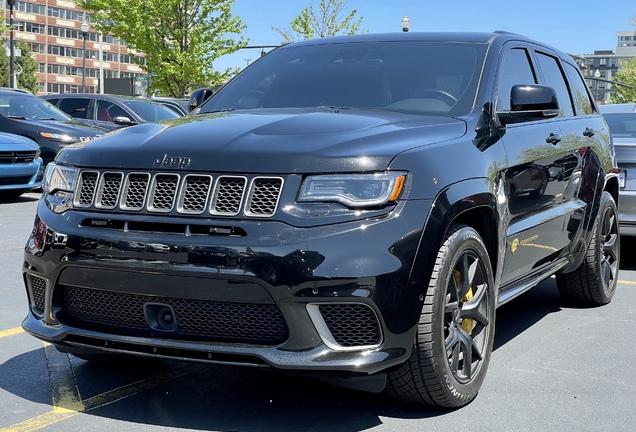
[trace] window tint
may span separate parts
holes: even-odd
[[[512,49],[506,53],[503,64],[498,87],[498,91],[497,110],[506,111],[510,111],[511,102],[510,100],[511,90],[514,85],[533,84],[537,83],[536,78],[529,60],[526,49]]]
[[[288,108],[311,108],[331,106],[350,108],[394,111],[425,115],[463,115],[472,110],[486,48],[486,44],[440,43],[416,42],[351,43],[281,47],[261,58],[225,86],[202,107],[202,112],[230,109]]]
[[[615,138],[632,138],[636,137],[636,116],[632,113],[607,113],[603,115],[609,127],[611,136]]]
[[[565,72],[569,79],[574,106],[576,115],[585,115],[594,113],[594,109],[590,97],[587,86],[583,80],[578,70],[573,66],[567,63],[564,63]]]
[[[570,96],[562,71],[556,58],[542,53],[537,53],[537,57],[547,85],[553,88],[556,92],[559,105],[559,116],[572,117],[574,113]]]
[[[90,102],[90,99],[78,98],[64,98],[61,102],[59,106],[60,109],[71,116],[71,117],[85,119],[90,117],[88,114],[88,106]]]
[[[97,105],[97,120],[108,121],[112,122],[114,117],[121,116],[127,117],[132,120],[134,120],[125,110],[112,102],[104,100],[99,99],[96,101]]]

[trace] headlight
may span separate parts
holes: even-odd
[[[55,164],[52,162],[47,165],[42,185],[43,191],[48,194],[52,194],[59,191],[72,193],[74,191],[77,179],[77,168],[69,166]]]
[[[367,207],[383,205],[389,202],[396,201],[399,197],[404,185],[406,174],[402,172],[389,172],[385,173],[371,174],[325,175],[308,176],[304,181],[299,196],[298,201],[317,201],[321,202],[332,201],[341,203],[349,207]]]
[[[56,141],[64,142],[69,143],[78,141],[78,138],[75,137],[67,134],[58,134],[46,132],[39,132],[40,136],[49,139]]]

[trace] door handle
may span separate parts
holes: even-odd
[[[562,136],[563,135],[559,134],[550,133],[548,137],[546,138],[546,142],[555,145],[561,141],[562,140]]]
[[[591,137],[595,135],[596,133],[596,131],[592,128],[586,127],[585,131],[583,133],[584,136],[587,137]]]

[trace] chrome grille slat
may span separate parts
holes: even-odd
[[[212,181],[212,177],[207,175],[197,175],[191,174],[185,176],[180,195],[178,209],[179,213],[190,214],[200,214],[204,212],[207,204],[207,201],[211,187]]]
[[[92,205],[95,194],[97,184],[99,177],[99,172],[95,171],[83,171],[79,179],[77,190],[77,196],[74,204],[79,207],[88,207]]]
[[[171,211],[174,206],[177,188],[179,181],[179,175],[173,174],[156,174],[152,183],[152,184],[148,206],[148,210],[152,212],[161,212],[166,213]]]
[[[146,194],[148,188],[150,177],[150,173],[130,173],[127,177],[123,195],[122,196],[122,202],[120,205],[121,210],[140,210],[144,207]]]
[[[243,199],[247,180],[245,177],[222,176],[217,179],[211,207],[211,213],[215,215],[222,215],[233,216],[239,213]]]
[[[284,182],[283,177],[269,176],[214,175],[190,173],[164,173],[85,170],[80,172],[78,183],[75,192],[74,205],[81,208],[95,208],[101,210],[117,210],[156,213],[172,213],[188,215],[202,215],[207,214],[227,217],[238,216],[242,212],[244,216],[262,218],[272,217],[276,213]]]
[[[267,217],[271,216],[275,213],[282,188],[283,180],[277,177],[257,177],[252,180],[247,206],[246,204],[245,214],[248,216],[261,217]]]
[[[102,209],[113,209],[117,204],[123,178],[123,173],[119,172],[105,172],[102,176],[95,206]]]

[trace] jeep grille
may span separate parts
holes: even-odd
[[[85,170],[80,173],[74,204],[78,208],[115,209],[126,211],[143,211],[151,213],[172,213],[199,215],[209,214],[223,216],[235,216],[241,213],[249,217],[272,217],[276,212],[284,180],[280,177],[223,175],[217,176],[198,174],[135,172],[126,172]]]

